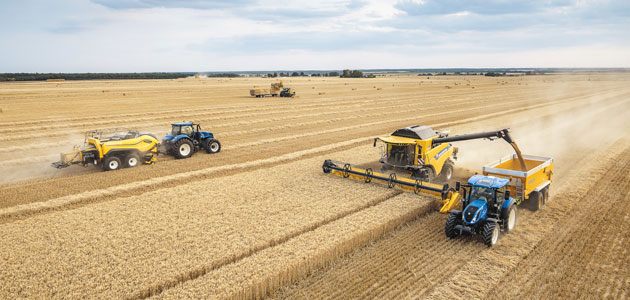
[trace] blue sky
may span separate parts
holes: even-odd
[[[573,67],[630,67],[630,1],[581,0],[577,1],[501,1],[367,0],[331,0],[293,1],[271,0],[186,0],[176,1],[154,0],[60,0],[1,0],[0,8],[0,72],[134,72],[157,71],[231,71],[248,70],[378,68]]]

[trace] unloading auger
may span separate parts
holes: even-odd
[[[400,177],[395,173],[387,174],[375,171],[371,168],[365,168],[347,163],[340,162],[332,160],[325,160],[322,166],[323,172],[328,173],[346,178],[350,178],[363,181],[369,183],[374,180],[381,181],[387,184],[389,188],[398,187],[405,191],[409,191],[418,194],[425,194],[442,200],[442,206],[439,212],[447,213],[452,209],[457,207],[462,197],[459,193],[460,186],[458,181],[455,188],[449,187],[448,183],[443,185],[424,181],[412,178]]]

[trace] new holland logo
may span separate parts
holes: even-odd
[[[434,157],[435,160],[439,159],[443,154],[449,150],[452,146],[449,144],[448,146],[436,154]]]

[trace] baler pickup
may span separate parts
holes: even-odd
[[[376,172],[371,168],[365,168],[347,163],[330,160],[325,160],[322,167],[324,173],[329,173],[346,178],[350,178],[363,181],[369,184],[373,180],[381,181],[387,183],[389,188],[399,187],[405,191],[409,191],[418,194],[422,193],[442,200],[442,206],[439,212],[446,213],[455,207],[460,203],[461,196],[456,189],[451,188],[448,184],[442,185],[419,180],[412,178],[398,177],[396,173],[384,174],[386,173]]]

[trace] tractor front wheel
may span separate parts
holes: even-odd
[[[112,156],[108,157],[103,161],[103,169],[106,171],[111,171],[119,169],[121,165],[121,161],[118,157]]]
[[[498,241],[500,230],[499,225],[495,222],[489,221],[484,224],[482,231],[482,239],[484,243],[485,244],[489,247],[495,245]]]
[[[185,138],[183,138],[176,142],[174,148],[175,153],[175,157],[178,159],[184,159],[189,157],[192,156],[194,148],[193,143],[189,140]]]
[[[456,231],[455,226],[457,225],[457,221],[460,216],[460,214],[455,213],[451,212],[448,216],[446,222],[445,228],[445,232],[446,236],[450,238],[454,238],[458,236],[460,233]]]
[[[220,152],[221,148],[221,145],[219,141],[215,139],[208,139],[206,142],[206,143],[205,147],[208,153],[212,154]]]

